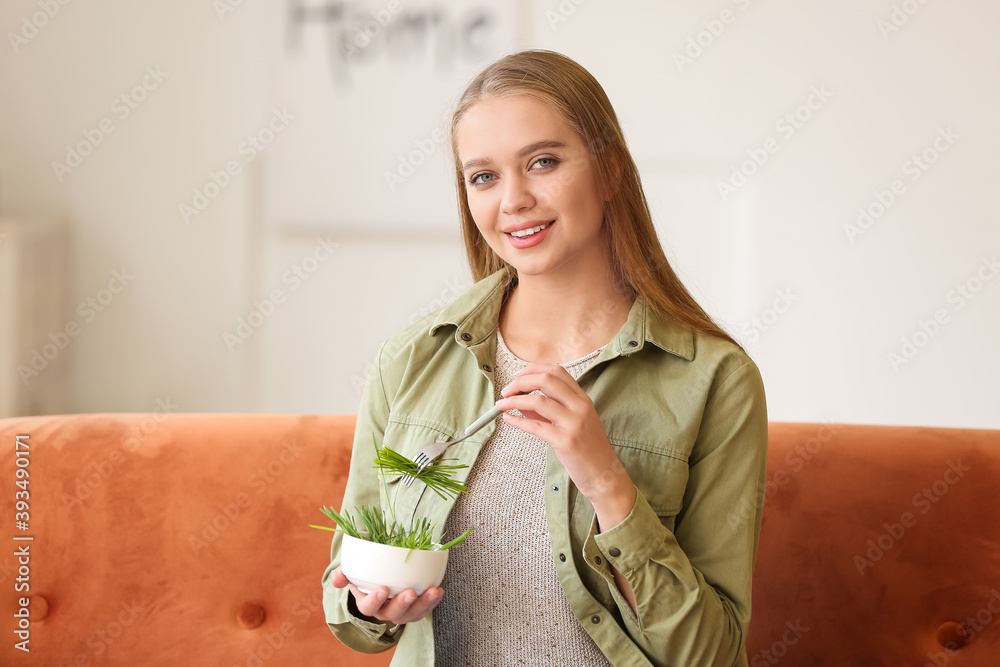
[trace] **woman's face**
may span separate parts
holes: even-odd
[[[490,247],[523,276],[559,272],[570,276],[579,271],[593,272],[596,262],[606,263],[601,233],[604,197],[583,141],[557,112],[534,97],[520,96],[487,99],[476,103],[464,113],[456,130],[456,142],[465,180],[468,204],[477,227]],[[518,238],[509,232],[543,226],[547,228],[528,237]]]

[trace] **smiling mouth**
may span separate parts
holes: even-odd
[[[554,220],[553,220],[533,228],[509,233],[507,234],[516,238],[527,238],[545,229],[554,224]]]

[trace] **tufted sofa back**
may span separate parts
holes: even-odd
[[[754,579],[751,630],[747,645],[750,667],[769,665],[837,666],[990,667],[1000,664],[1000,431],[859,425],[771,423],[765,506]]]
[[[323,617],[319,580],[328,559],[330,533],[308,528],[308,523],[328,523],[318,507],[340,504],[355,426],[355,416],[200,414],[85,414],[0,419],[0,514],[7,526],[0,558],[0,611],[12,626],[27,625],[30,655],[15,649],[16,633],[0,643],[0,664],[234,667],[388,664],[392,653],[365,655],[349,652],[329,633]],[[993,667],[1000,648],[1000,431],[772,423],[763,527],[755,575],[753,621],[747,645],[751,665],[943,665]],[[733,507],[727,524],[748,520],[748,507]],[[28,620],[18,619],[20,597],[29,597]]]
[[[200,414],[83,414],[0,420],[0,511],[8,526],[0,559],[3,619],[16,612],[14,586],[18,564],[12,549],[30,546],[30,657],[15,649],[8,628],[0,645],[0,665],[31,664],[53,667],[97,665],[136,666],[233,667],[336,665],[388,665],[391,654],[361,655],[344,648],[326,627],[321,602],[320,577],[329,560],[330,533],[307,527],[309,523],[329,525],[319,506],[339,505],[347,475],[355,416]],[[15,435],[29,434],[30,523],[27,532],[14,527]],[[14,543],[14,534],[35,538]]]

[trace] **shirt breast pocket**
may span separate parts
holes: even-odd
[[[412,460],[422,447],[430,443],[449,439],[450,435],[442,428],[417,419],[396,417],[390,414],[385,431],[383,445]],[[427,487],[422,483],[414,483],[407,487],[399,477],[386,477],[385,480],[389,501],[392,505],[396,521],[408,527],[411,526],[418,507],[422,503],[431,502],[427,495],[436,497],[435,493],[425,494]],[[431,513],[429,507],[422,507],[420,516]],[[379,475],[378,468],[373,468],[372,474]],[[381,502],[385,504],[385,497],[380,494]],[[372,458],[376,452],[372,448]]]
[[[632,442],[623,443],[612,440],[612,444],[628,475],[667,528],[673,529],[674,520],[683,507],[683,500],[689,475],[688,458],[687,454],[675,450]]]

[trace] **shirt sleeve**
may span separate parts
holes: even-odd
[[[382,381],[381,366],[382,353],[386,346],[384,342],[363,388],[354,436],[349,474],[341,507],[357,517],[354,507],[362,505],[380,506],[378,479],[371,469],[374,453],[373,436],[378,443],[382,443],[389,412],[389,406]],[[404,626],[370,622],[360,616],[349,588],[336,588],[330,582],[331,572],[340,565],[340,551],[343,535],[339,532],[334,534],[331,546],[331,561],[322,575],[323,605],[327,623],[332,632],[345,645],[358,652],[373,653],[388,650],[398,642]]]
[[[672,530],[665,526],[640,491],[629,515],[619,524],[599,534],[596,515],[584,547],[584,561],[606,580],[629,635],[655,666],[684,665],[691,667],[729,667],[748,664],[744,646],[749,625],[751,606],[751,585],[761,523],[767,452],[767,417],[763,384],[757,366],[749,360],[719,382],[707,400],[698,437],[689,459],[689,475],[682,508]],[[614,567],[629,582],[636,599],[636,613],[618,591],[610,567]]]

